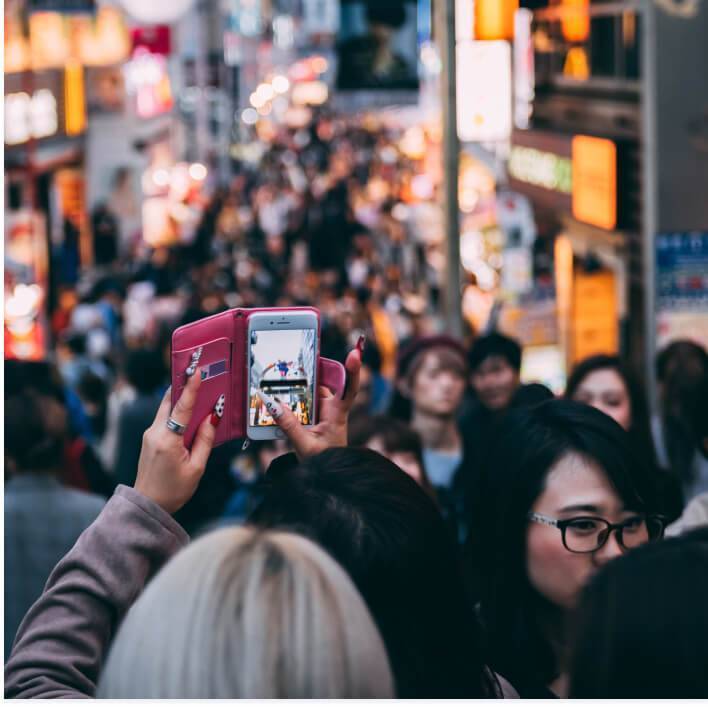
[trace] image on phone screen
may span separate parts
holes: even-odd
[[[251,332],[249,411],[249,425],[255,427],[268,427],[276,424],[258,394],[258,389],[278,399],[280,403],[289,407],[303,425],[313,424],[314,382],[316,351],[316,329],[294,329],[292,330],[257,330]]]

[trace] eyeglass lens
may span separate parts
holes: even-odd
[[[610,530],[610,524],[602,519],[584,518],[578,518],[567,524],[565,531],[565,543],[568,550],[575,552],[592,552],[603,546],[607,540]],[[661,536],[662,526],[660,519],[637,516],[631,519],[618,530],[617,540],[624,549],[632,549]]]

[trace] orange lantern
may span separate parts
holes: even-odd
[[[39,12],[31,15],[29,21],[32,69],[38,70],[63,67],[68,59],[70,52],[69,42],[65,30],[64,19],[61,14],[53,12]]]

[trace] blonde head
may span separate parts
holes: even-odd
[[[265,532],[247,528],[229,528],[209,533],[173,558],[148,586],[127,615],[114,642],[99,683],[98,696],[113,698],[389,698],[394,696],[393,680],[383,642],[363,601],[347,574],[322,550],[304,537],[282,532]]]

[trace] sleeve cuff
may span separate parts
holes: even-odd
[[[119,496],[136,506],[143,512],[159,523],[169,532],[177,538],[181,545],[185,545],[189,543],[190,537],[178,522],[166,511],[156,503],[131,487],[121,484],[115,490],[114,495]]]

